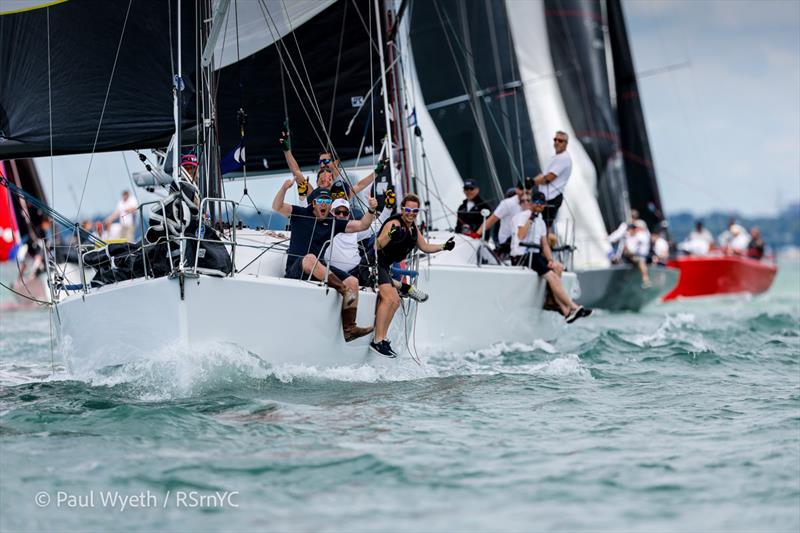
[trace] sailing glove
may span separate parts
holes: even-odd
[[[389,239],[392,241],[399,239],[401,236],[401,234],[399,230],[399,226],[395,225],[391,227],[388,233]]]
[[[451,236],[447,241],[443,244],[442,249],[446,251],[450,251],[454,249],[455,246],[454,237]]]
[[[396,202],[396,194],[392,188],[388,187],[384,195],[384,205],[394,209]]]
[[[279,140],[280,145],[283,151],[287,152],[291,150],[289,134],[288,126],[287,128],[284,124],[284,128],[281,133]]]
[[[298,195],[302,196],[306,196],[308,193],[308,181],[309,180],[305,179],[303,180],[297,184],[297,189]]]
[[[382,160],[379,160],[375,167],[374,171],[376,175],[378,175],[382,173],[385,169],[388,163],[388,160],[384,159],[380,159]]]

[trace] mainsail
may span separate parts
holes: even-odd
[[[531,121],[526,104],[510,31],[508,15],[503,3],[470,0],[461,2],[416,2],[411,9],[410,37],[417,74],[427,110],[432,117],[462,178],[478,180],[485,198],[502,199],[504,190],[526,176],[536,175],[539,171],[539,163],[530,125]]]
[[[620,134],[620,141],[628,187],[630,206],[638,210],[640,215],[652,228],[665,220],[642,108],[635,69],[627,35],[623,11],[620,0],[606,0],[610,41],[613,54],[614,71],[617,95],[617,110]]]
[[[594,165],[597,177],[597,196],[606,229],[612,231],[627,218],[628,211],[626,182],[620,154],[619,130],[616,115],[613,108],[609,80],[602,3],[595,0],[545,0],[544,4],[550,48],[559,87],[569,118],[575,130],[575,135]]]
[[[241,141],[242,128],[237,114],[240,108],[247,114],[247,121],[244,127],[248,170],[285,169],[286,164],[277,140],[286,119],[292,134],[292,152],[300,165],[316,165],[319,152],[332,146],[342,161],[368,156],[378,155],[386,129],[380,90],[380,66],[374,38],[380,28],[376,27],[372,0],[326,2],[311,17],[305,16],[303,24],[279,38],[280,27],[275,19],[283,13],[283,2],[268,3],[251,15],[260,21],[260,25],[249,24],[244,17],[244,8],[251,10],[259,3],[234,2],[229,6],[224,31],[229,37],[236,34],[236,8],[240,25],[238,31],[242,42],[266,36],[275,38],[260,41],[264,46],[219,71],[217,99],[221,151],[226,154]],[[236,53],[235,40],[226,46],[225,54]]]
[[[5,159],[165,146],[174,130],[173,110],[171,99],[176,48],[174,34],[177,0],[165,2],[131,0],[127,2],[64,2],[37,9],[0,15],[0,158]],[[194,78],[195,66],[195,32],[185,32],[183,36],[184,92],[183,127],[192,128],[195,120]],[[183,27],[193,27],[195,19],[194,2],[183,2]]]

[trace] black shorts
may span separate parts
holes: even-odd
[[[527,253],[527,254],[513,258],[513,264],[519,266],[528,266],[530,261],[530,267],[540,276],[541,276],[552,270],[547,266],[548,262],[544,256],[540,253]]]
[[[288,264],[285,272],[285,277],[291,279],[311,279],[310,274],[304,273],[302,267],[302,257],[298,257],[290,264]],[[336,275],[342,281],[351,275],[335,267],[331,266],[330,268],[330,272]],[[319,258],[319,264],[325,267],[326,265],[325,261]]]
[[[387,284],[393,284],[393,277],[390,268],[380,264],[379,263],[377,267],[378,275],[378,285]]]
[[[359,264],[348,272],[348,275],[353,276],[357,278],[359,286],[366,287],[370,287],[374,285],[373,278],[371,270],[369,266],[364,264]]]
[[[553,223],[555,220],[560,207],[563,201],[563,194],[559,194],[559,195],[547,201],[547,204],[543,212],[542,216],[545,223],[548,229],[552,227]]]

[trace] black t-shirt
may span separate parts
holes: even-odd
[[[334,225],[334,235],[345,231],[348,221],[344,219],[339,219],[329,216],[324,219],[316,219],[312,206],[304,207],[293,205],[290,217],[291,231],[291,238],[288,252],[289,256],[288,264],[297,259],[309,253],[319,256],[324,243],[331,238],[331,226]]]

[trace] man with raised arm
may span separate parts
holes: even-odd
[[[285,203],[285,193],[296,181],[289,178],[279,189],[272,203],[273,210],[289,218],[292,230],[289,247],[285,277],[293,279],[308,279],[312,277],[318,280],[324,280],[343,297],[341,316],[344,338],[348,342],[371,332],[372,328],[360,328],[356,324],[358,293],[358,279],[332,266],[328,268],[324,260],[319,257],[326,242],[339,233],[354,233],[368,230],[376,212],[371,207],[361,220],[336,219],[330,216],[330,209],[332,201],[329,189],[317,188],[309,197],[309,206],[298,206]]]
[[[426,253],[434,253],[445,250],[452,250],[455,245],[453,237],[441,245],[434,245],[427,242],[418,229],[415,221],[420,209],[420,198],[413,194],[408,194],[402,199],[400,213],[389,218],[383,225],[376,242],[378,263],[378,285],[379,301],[376,311],[375,336],[370,345],[371,350],[386,357],[393,358],[397,355],[392,348],[387,337],[389,325],[400,304],[400,296],[393,282],[391,271],[392,264],[404,260],[415,247]]]
[[[350,201],[352,197],[372,184],[377,176],[384,171],[387,163],[385,159],[379,160],[373,172],[360,180],[351,187],[341,172],[339,167],[340,161],[333,158],[331,152],[323,151],[319,153],[319,169],[317,175],[317,187],[331,189],[335,181],[342,181],[341,187],[346,194],[342,197]],[[302,199],[314,189],[303,174],[298,163],[292,154],[290,136],[288,128],[284,128],[279,139],[287,164],[298,186],[298,194]]]

